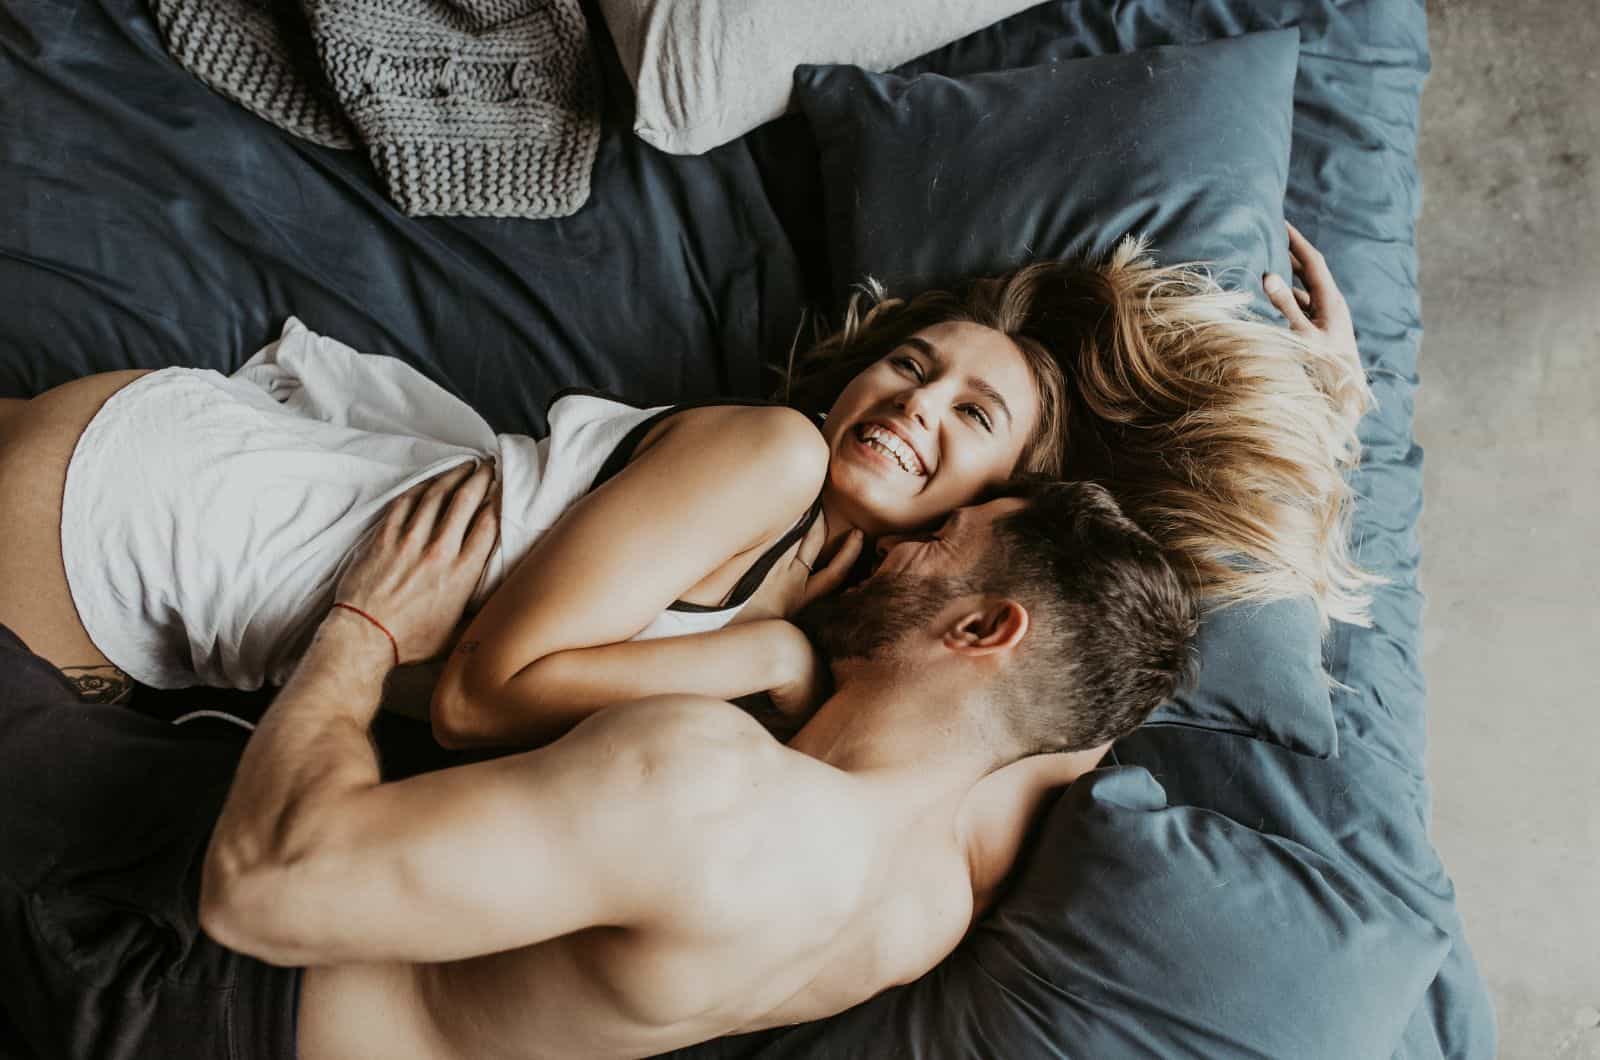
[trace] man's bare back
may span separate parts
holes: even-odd
[[[636,1057],[727,1034],[822,1018],[923,974],[955,946],[973,919],[975,870],[957,824],[965,799],[922,805],[902,782],[855,776],[780,745],[741,711],[721,701],[676,697],[613,708],[548,751],[593,762],[591,769],[561,771],[562,782],[582,786],[570,792],[555,791],[540,775],[540,751],[524,757],[529,799],[616,802],[622,812],[653,817],[657,845],[632,851],[639,876],[653,879],[660,907],[634,926],[590,928],[527,948],[446,964],[348,965],[307,969],[301,998],[300,1055],[310,1060],[370,1053],[396,1057]]]

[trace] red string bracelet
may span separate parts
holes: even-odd
[[[333,607],[346,609],[364,618],[378,628],[389,639],[394,655],[394,662],[396,669],[400,665],[398,645],[394,637],[386,627],[373,616],[366,611],[344,602],[334,602]]]

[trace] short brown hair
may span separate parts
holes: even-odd
[[[1005,729],[1018,755],[1091,748],[1130,732],[1194,673],[1198,609],[1195,598],[1154,540],[1123,513],[1107,490],[1095,483],[1019,478],[999,490],[997,495],[1023,497],[1028,506],[994,523],[995,539],[971,576],[977,590],[1016,599],[1030,611],[1029,632],[1013,665],[1007,669],[997,696]]]

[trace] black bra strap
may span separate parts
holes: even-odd
[[[704,613],[731,609],[742,605],[756,592],[780,556],[809,530],[822,511],[820,496],[813,504],[805,517],[757,559],[718,606],[707,606],[677,600],[668,607],[671,611]],[[590,492],[612,478],[628,464],[639,444],[652,428],[667,417],[689,409],[716,406],[775,406],[779,403],[759,400],[722,399],[670,406],[645,419],[631,428],[602,463],[589,487]],[[812,416],[820,428],[822,417]],[[593,396],[610,397],[597,393]]]
[[[812,505],[806,515],[755,561],[736,584],[724,602],[724,608],[740,607],[758,590],[773,566],[787,549],[803,538],[821,514],[822,506],[820,496]]]

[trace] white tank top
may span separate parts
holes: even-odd
[[[344,567],[394,496],[469,459],[494,456],[501,485],[501,535],[470,605],[475,610],[575,500],[621,469],[650,425],[681,407],[638,408],[604,396],[567,391],[550,405],[548,438],[495,433],[478,413],[416,370],[394,358],[364,354],[310,331],[291,317],[280,336],[229,377],[210,370],[169,368],[141,377],[112,396],[85,429],[69,462],[62,508],[61,549],[72,598],[90,638],[105,656],[136,680],[158,689],[203,685],[247,689],[285,682],[328,608]],[[674,603],[632,639],[666,637],[722,628],[740,611],[778,557],[803,533],[817,513],[816,507],[755,563],[720,608]]]

